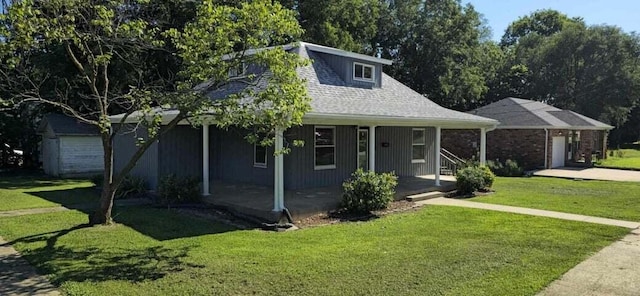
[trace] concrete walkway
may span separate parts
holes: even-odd
[[[631,229],[635,229],[640,227],[640,222],[636,222],[619,220],[604,218],[589,216],[559,212],[527,208],[483,203],[463,200],[450,198],[436,198],[417,202],[417,204],[426,205],[440,205],[464,207],[514,213],[537,216],[548,217],[566,220],[578,221],[592,223],[608,225],[623,227]]]
[[[594,180],[620,181],[640,182],[640,171],[620,170],[616,169],[594,168],[579,168],[561,167],[563,168],[547,169],[534,172],[534,176],[556,177],[560,178]]]
[[[60,294],[52,284],[43,276],[39,275],[36,271],[27,261],[20,257],[19,253],[5,241],[0,236],[0,295],[14,296],[15,295],[44,295],[51,296]]]
[[[588,259],[577,265],[566,273],[559,279],[555,281],[537,295],[549,296],[556,295],[582,295],[586,296],[607,295],[614,295],[635,296],[640,294],[640,229],[636,229],[622,239],[606,247]]]

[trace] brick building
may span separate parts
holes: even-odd
[[[503,162],[508,159],[515,160],[526,169],[549,168],[567,166],[590,166],[596,157],[606,157],[606,145],[608,131],[614,127],[568,110],[563,110],[540,102],[516,98],[507,98],[502,100],[474,110],[469,113],[497,120],[501,122],[496,129],[486,134],[487,147],[486,156],[488,160],[499,160]],[[451,129],[442,131],[442,147],[459,156],[466,159],[476,158],[480,149],[480,132],[476,130]]]

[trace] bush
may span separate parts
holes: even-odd
[[[494,173],[486,166],[480,166],[479,169],[481,170],[483,181],[483,188],[488,188],[492,187],[493,183],[494,183],[495,177]]]
[[[129,175],[126,175],[120,185],[117,189],[115,194],[115,198],[120,199],[133,197],[136,195],[144,193],[147,191],[146,181],[143,178]]]
[[[200,191],[199,180],[192,177],[179,177],[173,174],[170,174],[161,179],[158,190],[162,203],[167,205],[185,203],[200,202],[202,197]]]
[[[347,211],[361,213],[371,212],[372,211],[386,209],[392,200],[395,193],[395,189],[397,185],[397,178],[394,173],[383,173],[379,174],[374,172],[365,172],[360,168],[352,174],[350,179],[346,180],[343,184],[343,196],[342,205]]]
[[[510,177],[516,177],[524,175],[524,170],[515,160],[507,159],[504,165],[498,160],[494,161],[488,161],[487,164],[488,168],[497,176]]]
[[[479,167],[467,167],[457,171],[456,178],[456,188],[459,194],[464,195],[471,194],[474,192],[484,188],[484,175],[483,170]]]
[[[512,177],[516,177],[521,176],[524,174],[524,170],[515,160],[507,159],[504,166],[505,171],[505,175],[504,176]]]

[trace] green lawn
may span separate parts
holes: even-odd
[[[26,177],[4,177],[0,178],[0,211],[35,208],[54,207],[61,205],[69,206],[81,204],[94,203],[99,199],[99,193],[93,188],[93,183],[85,180],[72,180],[51,179],[41,176],[30,176]]]
[[[371,221],[319,227],[284,233],[241,231],[193,217],[161,209],[129,207],[116,209],[117,226],[82,227],[87,218],[85,214],[73,211],[5,218],[0,219],[0,235],[10,242],[33,264],[70,295],[346,295],[532,295],[584,259],[626,234],[628,230],[615,227],[488,211],[450,207],[431,206],[413,213],[397,214]]]
[[[598,162],[597,166],[611,167],[622,168],[631,168],[640,169],[640,150],[634,149],[622,149],[618,150],[614,150],[613,156],[607,156],[607,159],[602,160]],[[621,155],[617,151],[621,151]],[[619,158],[618,156],[623,156]]]
[[[578,181],[563,179],[538,177],[526,178],[503,178],[497,177],[493,187],[495,193],[470,199],[471,201],[533,208],[625,220],[640,221],[640,183],[628,182],[596,181]]]

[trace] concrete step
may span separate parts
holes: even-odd
[[[409,201],[413,202],[436,198],[445,196],[451,192],[434,191],[430,192],[412,195],[406,197],[406,200]]]

